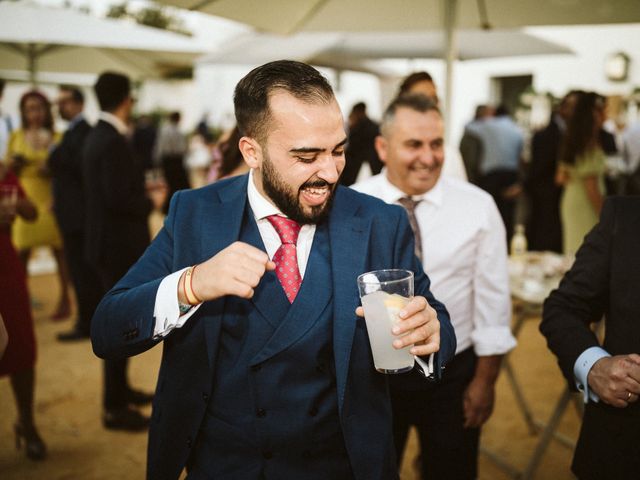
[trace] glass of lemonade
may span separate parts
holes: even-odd
[[[361,300],[364,311],[366,324],[376,370],[382,373],[389,374],[403,373],[412,369],[414,365],[414,357],[409,351],[411,345],[398,350],[393,347],[394,336],[391,330],[400,320],[398,316],[399,311],[407,304],[414,294],[414,275],[412,271],[396,269],[370,271],[360,275],[357,280]]]

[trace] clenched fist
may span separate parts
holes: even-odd
[[[196,296],[203,301],[212,300],[228,295],[233,295],[243,298],[252,298],[255,288],[266,271],[275,269],[275,265],[265,252],[243,242],[235,242],[208,260],[198,265],[194,271],[191,280],[191,286]],[[178,294],[181,303],[188,303],[180,288]],[[185,280],[181,279],[181,283]]]

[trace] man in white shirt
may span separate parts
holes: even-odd
[[[391,378],[394,427],[397,455],[401,458],[410,424],[418,428],[421,446],[423,478],[438,479],[443,478],[476,479],[478,440],[481,426],[491,415],[494,399],[494,386],[499,370],[502,356],[517,344],[510,330],[511,310],[504,227],[495,203],[487,193],[468,183],[441,175],[444,162],[442,117],[436,105],[422,95],[401,96],[392,102],[385,112],[376,146],[380,157],[387,167],[379,174],[355,185],[356,190],[405,207],[416,236],[416,253],[422,254],[424,268],[430,275],[433,290],[448,308],[458,341],[456,355],[443,374],[441,382],[436,386],[419,384],[411,373]]]
[[[455,341],[445,308],[431,296],[428,280],[414,254],[413,235],[403,210],[337,184],[345,164],[344,147],[346,140],[342,115],[330,85],[318,71],[300,62],[275,61],[252,70],[237,85],[233,101],[240,133],[239,148],[252,173],[217,182],[204,188],[175,193],[164,227],[141,258],[103,299],[92,321],[93,350],[101,357],[120,358],[138,354],[163,341],[164,347],[149,436],[148,479],[177,479],[186,465],[190,480],[213,478],[268,480],[302,478],[306,480],[389,479],[397,475],[387,377],[375,371],[356,283],[358,274],[386,267],[414,270],[416,295],[403,309],[393,345],[398,349],[408,345],[416,357],[436,353],[437,372],[454,355]]]
[[[623,148],[623,158],[625,169],[623,177],[625,183],[623,191],[625,195],[640,195],[640,122],[635,122],[626,129],[622,136]]]
[[[156,164],[161,166],[167,183],[168,189],[167,197],[162,209],[165,214],[168,212],[169,204],[171,198],[176,191],[190,188],[190,184],[187,172],[184,165],[184,159],[188,148],[186,135],[180,131],[181,113],[177,111],[170,114],[168,119],[161,127],[158,134],[154,148],[154,155]]]

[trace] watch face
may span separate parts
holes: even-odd
[[[625,81],[628,75],[629,57],[622,53],[617,53],[612,55],[611,55],[606,59],[605,68],[605,72],[608,79],[614,81]]]

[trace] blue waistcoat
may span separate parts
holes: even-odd
[[[289,304],[274,272],[267,272],[261,280],[251,301],[231,296],[227,301],[222,321],[215,371],[214,386],[196,444],[190,460],[189,479],[320,479],[351,479],[352,474],[345,448],[338,412],[332,334],[331,254],[326,226],[317,227],[302,286],[293,304]],[[239,240],[265,250],[252,214],[248,205]]]

